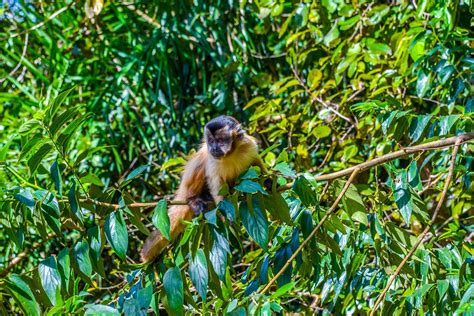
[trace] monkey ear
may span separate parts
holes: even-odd
[[[245,131],[242,129],[240,123],[232,132],[234,138],[237,139],[242,139],[244,136],[245,135]]]

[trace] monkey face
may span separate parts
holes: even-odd
[[[207,123],[205,129],[205,139],[209,152],[214,158],[219,159],[224,157],[232,152],[236,142],[243,138],[245,133],[241,127],[239,122],[234,118],[229,116],[220,116],[215,118]]]
[[[213,133],[208,129],[206,129],[205,138],[206,136],[206,141],[209,153],[215,158],[218,159],[224,157],[231,152],[232,148],[233,140],[232,134],[227,126],[217,130]]]

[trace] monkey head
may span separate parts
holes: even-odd
[[[245,131],[241,127],[240,123],[234,118],[230,116],[224,116],[224,115],[213,119],[206,124],[205,129],[205,141],[207,145],[209,153],[216,159],[220,159],[231,153],[235,147],[236,143],[244,137]]]

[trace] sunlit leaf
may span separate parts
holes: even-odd
[[[112,248],[119,257],[124,261],[127,252],[128,244],[128,233],[121,209],[110,213],[106,220],[104,227],[106,236],[108,241]]]

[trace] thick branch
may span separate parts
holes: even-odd
[[[349,168],[336,172],[323,175],[316,176],[315,179],[317,181],[322,181],[331,180],[345,176],[349,175],[356,169],[363,171],[370,168],[387,162],[396,159],[406,156],[413,153],[425,151],[438,149],[455,145],[459,140],[459,144],[461,144],[474,139],[474,132],[468,133],[451,137],[444,139],[427,143],[405,148],[373,159]]]
[[[359,173],[359,169],[354,169],[354,170],[340,193],[330,208],[323,217],[317,225],[306,238],[288,260],[280,270],[261,291],[260,293],[263,294],[269,290],[272,285],[286,270],[293,262],[293,261],[297,256],[303,249],[307,243],[311,240],[320,228],[329,217],[334,211],[337,207],[339,203],[358,173]]]
[[[398,266],[395,272],[391,276],[388,281],[387,284],[379,297],[378,297],[370,314],[371,316],[375,315],[375,313],[379,305],[385,297],[388,291],[395,279],[399,274],[401,270],[406,263],[413,255],[419,246],[419,245],[423,243],[426,236],[432,227],[437,216],[444,202],[454,171],[455,162],[458,150],[462,140],[458,138],[455,143],[455,146],[453,150],[451,162],[448,173],[442,193],[435,210],[430,221],[423,231],[418,237],[416,242],[402,261]]]

